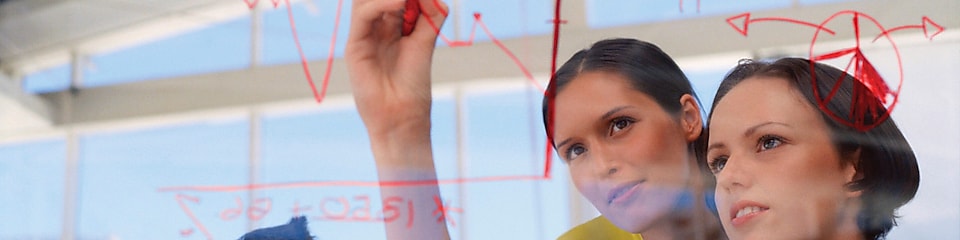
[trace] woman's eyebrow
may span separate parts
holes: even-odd
[[[748,137],[756,133],[757,130],[762,127],[772,125],[778,125],[790,128],[793,128],[789,125],[784,123],[776,122],[765,122],[753,126],[744,131],[743,137]],[[727,146],[723,143],[712,143],[714,144],[710,144],[707,148],[707,152],[717,148],[724,148]]]
[[[599,121],[603,121],[616,113],[628,108],[630,108],[633,106],[626,105],[622,106],[615,107],[605,113],[598,118]],[[572,140],[569,138],[562,141],[558,144],[556,145],[555,149],[560,149],[570,141]]]
[[[624,109],[630,108],[632,106],[625,105],[623,106],[619,106],[612,109],[603,114],[599,119],[601,121],[602,121],[608,118],[618,112]]]
[[[713,149],[720,148],[724,148],[726,147],[724,143],[713,143],[715,144],[710,144],[707,149],[707,153],[708,152]]]
[[[743,136],[746,137],[753,135],[759,128],[770,125],[778,125],[790,128],[793,128],[789,125],[784,123],[778,122],[765,122],[753,126],[749,128],[745,131],[744,132]]]
[[[571,138],[568,138],[562,141],[555,147],[557,150],[561,149],[564,145],[568,144],[571,140]]]

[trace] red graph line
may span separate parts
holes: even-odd
[[[507,181],[530,180],[548,180],[543,176],[498,176],[484,177],[431,180],[391,181],[323,181],[301,182],[277,183],[254,184],[242,185],[226,185],[218,186],[214,185],[202,186],[182,186],[166,187],[158,189],[159,192],[233,192],[255,190],[294,188],[323,187],[329,187],[333,186],[342,187],[390,187],[413,186],[472,183],[481,182]]]
[[[329,49],[326,68],[322,82],[322,87],[320,91],[318,91],[309,69],[309,65],[301,44],[297,33],[295,21],[293,16],[292,7],[289,0],[285,0],[285,4],[287,9],[288,17],[290,23],[292,36],[300,57],[302,67],[315,99],[317,103],[321,103],[325,96],[331,73],[337,36],[337,32],[340,24],[340,16],[341,16],[343,0],[339,0],[335,17],[335,22]]]
[[[528,69],[513,52],[508,49],[499,39],[495,37],[483,21],[480,13],[474,13],[474,20],[468,40],[462,41],[451,40],[441,32],[439,27],[434,20],[428,17],[426,19],[431,27],[438,36],[441,41],[451,47],[461,47],[472,46],[475,41],[476,31],[478,24],[483,31],[484,31],[485,35],[507,55],[520,69],[520,70],[528,81],[542,91],[546,89],[538,83],[533,77],[531,73]],[[433,0],[434,4],[436,8],[441,10],[444,16],[448,16],[448,12],[443,11],[439,4],[439,0]],[[425,12],[422,8],[420,12]]]
[[[408,186],[439,184],[455,184],[477,182],[528,180],[549,180],[550,176],[552,160],[552,145],[548,139],[545,145],[545,162],[543,175],[533,176],[501,176],[436,180],[402,181],[327,181],[257,184],[213,186],[179,186],[159,188],[159,192],[181,192],[186,191],[209,192],[229,192],[253,190],[285,188],[316,187],[345,186],[370,187],[385,187]],[[337,12],[335,20],[334,33],[331,41],[326,70],[321,91],[316,88],[308,67],[308,63],[298,36],[291,6],[289,0],[285,0],[288,18],[291,28],[291,33],[300,57],[303,70],[318,103],[322,101],[328,85],[336,41],[336,33],[340,23],[340,17],[342,9],[342,0],[338,1]],[[482,20],[481,13],[474,14],[475,21],[471,29],[470,38],[466,41],[452,41],[440,32],[439,26],[429,17],[425,18],[441,40],[451,47],[473,46],[477,25],[482,29],[489,39],[509,57],[516,64],[527,79],[535,86],[545,93],[545,88],[535,81],[531,73],[515,54],[506,47],[500,40],[496,38]],[[556,71],[558,51],[560,24],[564,22],[560,19],[561,7],[561,0],[556,0],[555,12],[553,22],[554,28],[551,64],[551,74]],[[433,0],[434,5],[445,17],[449,14],[440,7],[439,0]],[[251,10],[257,5],[258,1],[243,0]],[[280,0],[271,0],[275,8],[278,6]],[[552,123],[548,123],[546,127],[552,130]],[[550,105],[554,100],[550,98]]]
[[[560,25],[565,22],[561,17],[561,0],[556,0],[555,4],[553,24],[553,33],[550,68],[551,77],[557,72],[557,65],[560,30]],[[544,93],[544,98],[546,98],[548,103],[548,120],[545,128],[547,132],[553,132],[554,109],[556,89],[547,89]],[[547,138],[545,142],[545,165],[543,177],[549,180],[552,166],[553,148],[550,137],[553,134],[547,134]],[[553,81],[552,77],[549,81]]]

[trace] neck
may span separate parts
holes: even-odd
[[[693,195],[694,202],[685,206],[677,208],[671,215],[651,226],[647,230],[640,232],[644,239],[684,239],[703,240],[723,238],[723,234],[718,220],[713,215],[704,205],[702,191],[694,191]]]
[[[697,240],[720,239],[725,239],[719,220],[714,215],[706,206],[705,194],[705,190],[711,191],[714,189],[705,189],[703,182],[703,177],[698,168],[692,167],[689,177],[690,181],[687,185],[690,188],[689,199],[681,200],[676,205],[672,214],[671,214],[646,230],[641,232],[644,239],[690,239]]]
[[[849,201],[838,217],[840,220],[835,233],[829,239],[845,240],[848,239],[864,239],[864,236],[857,223],[857,215],[862,207],[862,204],[859,198],[855,198],[847,201]]]

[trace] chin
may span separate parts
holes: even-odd
[[[625,231],[633,233],[640,233],[651,228],[658,221],[662,219],[664,215],[669,214],[669,209],[658,208],[650,206],[632,206],[634,207],[623,209],[609,209],[605,212],[601,212],[612,224]]]
[[[605,215],[609,221],[619,228],[625,231],[633,233],[640,233],[650,227],[652,221],[645,217],[629,216],[628,214],[625,216],[615,216]]]

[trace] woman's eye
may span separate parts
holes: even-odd
[[[759,141],[760,152],[761,151],[769,150],[779,146],[783,143],[783,139],[781,137],[769,135],[764,135],[766,136],[761,137]]]
[[[611,124],[611,133],[615,133],[620,131],[631,125],[634,121],[630,119],[624,118],[620,118],[613,120]]]
[[[723,170],[728,159],[728,157],[726,156],[719,156],[721,157],[714,158],[709,164],[710,170],[715,174],[716,174]]]
[[[586,148],[580,145],[575,145],[570,147],[567,151],[567,157],[568,161],[573,160],[577,157],[585,152],[586,152]]]

